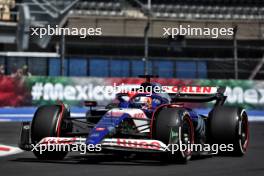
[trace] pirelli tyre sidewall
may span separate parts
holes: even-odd
[[[65,112],[61,114],[61,112],[63,109],[61,105],[45,105],[38,108],[34,115],[31,126],[31,139],[32,143],[36,145],[42,139],[46,137],[56,137],[58,133],[57,128],[58,125],[60,125],[59,122],[60,115],[64,115],[60,118],[65,118],[66,114]],[[48,160],[52,159],[53,160],[59,160],[64,158],[67,154],[67,152],[49,151],[45,151],[40,154],[40,152],[34,150],[33,152],[38,159]]]
[[[210,143],[223,144],[229,145],[232,144],[234,151],[222,152],[220,154],[224,155],[243,156],[246,152],[248,147],[249,141],[249,132],[248,117],[246,112],[244,109],[235,107],[221,106],[223,107],[217,107],[212,110],[209,114],[208,127],[208,132]]]
[[[154,139],[162,141],[165,144],[170,146],[169,148],[170,150],[162,154],[162,160],[168,162],[173,162],[186,163],[191,158],[192,152],[187,150],[183,151],[179,150],[175,150],[172,154],[173,147],[173,143],[174,144],[178,146],[182,144],[190,144],[194,143],[194,131],[193,124],[190,117],[189,113],[183,108],[174,108],[166,107],[157,112],[159,113],[155,114],[152,133]]]

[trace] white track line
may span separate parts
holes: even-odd
[[[33,116],[33,114],[0,114],[0,119],[1,117],[4,118],[9,118],[7,117],[14,118],[16,117],[21,118],[32,118]],[[71,116],[74,117],[85,117],[85,113],[71,113]]]

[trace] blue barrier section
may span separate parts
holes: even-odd
[[[7,107],[5,108],[0,108],[0,121],[31,121],[35,112],[37,108],[35,107],[21,107],[15,108]],[[88,108],[71,107],[71,113],[72,117],[84,117],[86,112],[88,111]]]
[[[0,122],[3,121],[11,121],[15,122],[24,121],[31,121],[33,117],[35,110],[36,112],[36,107],[20,107],[16,108],[12,107],[6,107],[4,108],[0,108]],[[256,110],[250,110],[252,111],[247,111],[249,117],[249,121],[264,121],[264,111]],[[85,117],[86,112],[90,109],[89,108],[83,107],[71,107],[71,116],[74,117]],[[200,114],[202,114],[207,115],[210,110],[211,109],[194,109]]]

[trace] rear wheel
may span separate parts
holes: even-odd
[[[234,156],[241,156],[245,154],[248,147],[249,139],[249,135],[248,118],[247,114],[244,109],[237,108],[233,107],[216,107],[210,112],[209,117],[209,130],[210,142],[213,143],[231,145],[233,146],[233,150],[229,154],[233,155]],[[222,154],[224,154],[223,151]]]
[[[46,105],[38,108],[34,115],[32,122],[31,129],[31,139],[33,144],[36,144],[40,142],[43,138],[48,137],[52,137],[63,136],[64,133],[68,130],[70,130],[68,125],[66,128],[63,119],[69,115],[69,113],[63,106],[59,105]],[[34,150],[33,152],[38,159],[55,160],[59,160],[64,158],[67,154],[67,152],[61,151],[45,151],[41,153],[38,151]]]
[[[169,151],[168,151],[162,155],[162,159],[164,159],[167,161],[171,161],[175,162],[186,163],[191,157],[192,153],[191,151],[187,149],[187,146],[194,143],[194,130],[192,122],[188,113],[185,109],[165,108],[164,108],[157,114],[155,118],[155,122],[153,128],[153,137],[156,139],[161,141],[167,145],[170,145],[169,149],[171,150]],[[183,151],[178,147],[182,146]],[[176,149],[177,146],[177,151]]]

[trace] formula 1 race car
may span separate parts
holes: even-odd
[[[35,113],[32,122],[23,122],[20,143],[20,148],[26,150],[31,151],[34,146],[44,145],[52,143],[60,144],[95,145],[100,144],[101,152],[116,152],[133,153],[152,152],[159,155],[161,159],[184,162],[188,161],[192,155],[212,155],[211,151],[204,152],[191,150],[188,147],[182,150],[174,150],[175,145],[182,145],[199,144],[203,146],[206,144],[224,144],[232,146],[232,150],[226,150],[230,155],[237,156],[241,156],[245,154],[249,141],[249,132],[247,112],[243,109],[234,107],[224,106],[226,98],[224,94],[226,88],[191,86],[167,86],[163,87],[159,84],[150,82],[150,80],[153,76],[147,75],[145,82],[140,85],[146,90],[142,92],[123,92],[117,93],[115,101],[102,109],[97,108],[96,102],[88,101],[86,103],[90,108],[85,117],[71,117],[69,108],[65,104],[46,105],[39,107]],[[68,151],[45,151],[41,153],[37,150],[33,150],[36,157],[40,159],[63,159],[66,155]],[[189,108],[186,104],[193,103],[205,103],[213,101],[214,105],[208,115],[202,115]],[[149,87],[158,90],[164,90],[159,92],[147,91]]]

